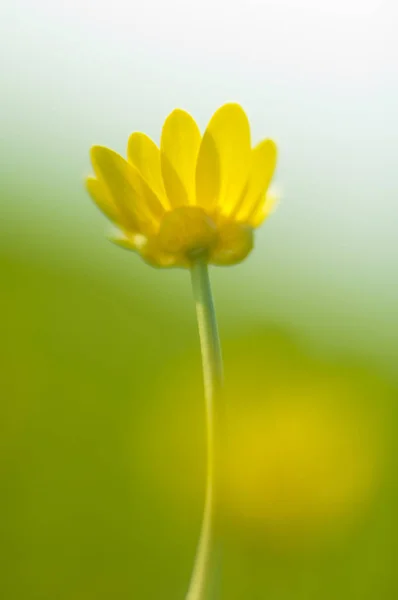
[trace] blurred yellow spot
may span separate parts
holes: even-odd
[[[233,537],[286,551],[321,547],[345,538],[365,523],[374,506],[386,474],[387,431],[383,414],[383,398],[386,392],[378,380],[366,379],[362,372],[305,360],[287,344],[278,350],[278,339],[270,337],[270,348],[253,344],[234,350],[235,361],[230,361],[227,372],[225,393],[228,419],[228,433],[225,510],[227,523]],[[180,370],[178,381],[163,380],[161,408],[158,402],[142,435],[142,453],[150,465],[148,475],[162,490],[163,498],[168,499],[168,511],[174,506],[179,519],[191,518],[204,498],[205,464],[205,433],[200,378],[188,359],[175,367]]]
[[[266,398],[263,406],[248,410],[243,407],[241,413],[234,416],[230,424],[231,434],[227,477],[228,487],[227,499],[229,516],[233,521],[241,520],[245,527],[262,531],[281,541],[301,542],[344,525],[348,519],[359,513],[369,499],[378,481],[377,456],[376,444],[364,423],[340,407],[325,404],[321,398],[299,399],[282,397],[268,409]]]

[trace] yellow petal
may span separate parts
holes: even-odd
[[[164,211],[157,197],[142,177],[137,169],[112,150],[101,146],[96,146],[91,149],[91,160],[98,179],[105,185],[113,200],[128,223],[130,230],[147,234],[156,231]]]
[[[125,249],[134,251],[139,252],[141,239],[147,239],[140,234],[135,234],[137,235],[127,233],[121,230],[115,230],[107,235],[108,240],[117,245]]]
[[[273,213],[279,201],[278,195],[270,193],[266,193],[263,197],[254,213],[248,221],[249,224],[253,227],[258,227],[269,216]]]
[[[160,151],[154,142],[146,135],[139,132],[134,132],[129,138],[127,151],[128,157],[128,161],[135,166],[148,184],[158,197],[160,201],[165,208],[171,207],[167,199],[162,177],[161,168]]]
[[[110,220],[117,224],[124,225],[126,224],[119,210],[104,185],[98,180],[92,177],[88,177],[85,182],[87,191],[98,207]]]
[[[239,221],[249,222],[250,218],[257,212],[264,198],[274,172],[276,164],[277,154],[276,144],[271,140],[264,140],[252,150],[252,161],[250,175],[247,188],[240,204],[233,213]]]
[[[160,248],[155,238],[148,239],[141,236],[140,237],[144,239],[137,239],[137,236],[127,236],[122,233],[124,232],[117,232],[107,237],[110,241],[122,248],[133,251],[139,254],[144,261],[150,265],[159,268],[182,267],[188,268],[190,266],[189,262],[184,255],[180,255],[175,253],[168,253]]]
[[[161,167],[164,184],[171,206],[175,207],[195,203],[195,174],[197,158],[200,144],[201,134],[195,121],[188,113],[180,109],[175,109],[167,118],[164,124],[161,137]]]
[[[231,103],[223,106],[217,110],[210,121],[203,138],[199,153],[196,177],[197,203],[204,208],[211,211],[217,209],[225,215],[229,215],[241,197],[248,179],[251,160],[250,127],[246,114],[238,104]]]
[[[213,211],[219,198],[221,182],[220,165],[220,157],[214,140],[209,131],[206,131],[202,140],[199,152],[196,173],[196,204],[209,212]]]

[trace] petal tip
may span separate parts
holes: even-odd
[[[88,192],[89,191],[91,190],[93,186],[97,185],[97,181],[98,181],[95,176],[89,175],[91,176],[85,176],[84,179],[84,186]]]
[[[181,127],[185,128],[194,126],[193,127],[199,132],[198,126],[193,116],[189,112],[181,108],[177,108],[167,115],[162,128],[161,141],[162,142],[163,137],[169,128],[173,129],[175,127]]]
[[[184,109],[177,107],[170,112],[166,118],[166,120],[167,120],[171,118],[176,117],[183,115],[184,117],[187,116],[191,118],[193,118],[191,114],[187,111]]]
[[[243,116],[248,121],[248,117],[246,112],[242,106],[242,105],[237,102],[227,102],[222,105],[216,110],[214,114],[217,114],[221,112],[225,112],[234,113],[237,115]]]
[[[104,147],[105,146],[97,145],[92,145],[90,149],[90,154],[91,158],[95,157],[98,152],[102,152],[101,151]]]
[[[278,147],[276,143],[273,139],[266,139],[264,142],[266,143],[271,153],[276,157],[277,157],[278,153]]]
[[[104,156],[105,152],[111,152],[111,150],[104,146],[100,145],[93,145],[90,149],[90,158],[93,165],[94,167],[98,162]]]

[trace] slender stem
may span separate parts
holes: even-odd
[[[220,344],[207,264],[203,258],[198,258],[192,263],[191,274],[193,293],[195,299],[202,357],[206,408],[207,438],[207,476],[205,505],[201,533],[189,589],[186,600],[210,600],[215,598],[217,582],[220,576],[221,560],[221,517],[220,513],[222,490],[223,464],[224,410],[221,391],[222,387],[223,369]]]

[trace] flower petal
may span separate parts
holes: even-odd
[[[247,188],[240,204],[233,213],[239,221],[245,222],[249,222],[251,217],[256,213],[261,205],[273,175],[275,169],[277,156],[277,148],[275,143],[271,140],[264,140],[252,150],[252,159],[251,170]]]
[[[196,173],[196,204],[206,210],[212,213],[216,205],[219,197],[221,184],[220,161],[219,153],[212,135],[206,131],[202,140],[199,152]]]
[[[277,194],[269,193],[263,194],[263,196],[256,209],[248,221],[248,224],[254,228],[260,226],[263,221],[271,215],[274,211],[279,201],[279,198]]]
[[[216,111],[209,123],[203,138],[199,153],[196,176],[197,204],[208,210],[218,209],[224,216],[230,213],[240,199],[248,178],[251,159],[250,128],[247,117],[240,105],[231,103],[223,106]]]
[[[170,208],[163,182],[161,170],[161,166],[160,153],[159,149],[156,145],[145,133],[135,132],[129,137],[127,153],[129,162],[136,167],[142,176],[157,196],[162,204],[166,208]]]
[[[120,211],[112,199],[112,198],[103,184],[97,179],[92,177],[88,177],[85,182],[87,191],[95,203],[102,212],[113,222],[120,225],[125,226],[126,224]]]
[[[146,240],[146,238],[140,234],[130,234],[118,229],[115,229],[107,235],[108,240],[117,245],[125,249],[134,251],[139,252],[141,244],[141,239]]]
[[[114,231],[107,237],[111,242],[118,246],[128,250],[133,251],[140,255],[143,260],[152,266],[160,268],[180,267],[184,267],[188,268],[190,265],[188,260],[182,255],[164,252],[158,245],[156,238],[147,239],[143,236],[135,235],[129,236],[121,231]]]
[[[148,185],[136,168],[128,163],[119,155],[106,147],[94,146],[91,150],[91,160],[98,179],[105,185],[113,200],[128,223],[130,230],[147,234],[157,230],[164,210],[155,194]]]
[[[161,142],[161,167],[164,184],[171,206],[175,207],[195,203],[195,174],[197,158],[201,139],[201,134],[195,121],[188,113],[180,109],[175,109],[167,118],[162,129]]]

